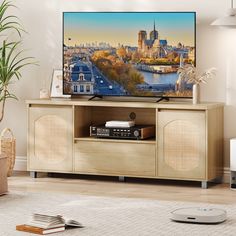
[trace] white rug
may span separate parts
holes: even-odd
[[[11,192],[10,194],[0,197],[0,236],[29,235],[33,235],[27,233],[14,231],[17,224],[25,224],[32,212],[43,212],[61,214],[70,218],[77,220],[83,224],[86,228],[74,229],[56,234],[62,236],[66,235],[71,236],[163,236],[190,236],[204,236],[208,235],[212,236],[225,236],[236,235],[236,205],[219,205],[176,202],[123,198],[116,198],[94,197],[79,195],[75,195],[39,193],[31,193]],[[170,220],[170,212],[179,207],[192,207],[190,206],[209,207],[215,207],[225,209],[228,214],[228,220],[222,224],[214,225],[204,225],[177,223]]]

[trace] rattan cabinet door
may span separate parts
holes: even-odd
[[[205,179],[206,175],[206,132],[205,111],[186,111],[164,110],[159,112],[158,113],[158,176],[170,178],[192,179]]]
[[[51,106],[45,107],[29,107],[29,123],[28,146],[28,170],[33,171],[45,171],[72,172],[72,150],[73,140],[72,123],[73,125],[72,114],[73,114],[72,107],[61,107]]]

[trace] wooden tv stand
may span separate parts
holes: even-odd
[[[207,182],[222,177],[223,155],[223,104],[215,103],[204,103],[193,105],[189,102],[174,103],[168,102],[158,103],[136,102],[96,101],[61,99],[56,100],[27,100],[28,110],[28,169],[35,178],[38,172],[49,172],[72,173],[98,175],[119,176],[121,180],[125,177],[137,177],[201,181],[203,188],[207,188]],[[131,112],[136,113],[136,124],[143,124],[156,125],[156,137],[152,139],[139,140],[96,139],[89,136],[89,128],[91,124],[101,124],[108,120],[128,120]]]

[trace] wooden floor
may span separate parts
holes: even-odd
[[[230,190],[228,184],[211,184],[208,189],[201,189],[200,184],[201,183],[177,181],[170,181],[143,179],[128,178],[125,182],[119,182],[117,177],[88,176],[68,175],[48,177],[44,174],[36,179],[32,179],[27,172],[17,172],[11,177],[9,177],[9,191],[40,192],[48,192],[72,194],[80,194],[94,196],[121,197],[132,198],[138,198],[162,200],[175,201],[187,201],[211,203],[224,204],[232,204],[236,203],[236,191]]]

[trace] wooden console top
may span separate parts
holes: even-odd
[[[168,109],[176,109],[197,110],[206,110],[224,106],[224,104],[222,103],[210,102],[204,102],[194,105],[192,103],[190,99],[190,101],[172,102],[173,101],[166,102],[162,102],[158,103],[151,101],[152,102],[134,101],[113,101],[109,100],[89,101],[86,99],[67,99],[69,98],[63,99],[64,98],[60,99],[44,99],[26,100],[26,103],[30,105],[42,105],[75,106],[89,106],[116,107],[128,107],[147,108]]]

